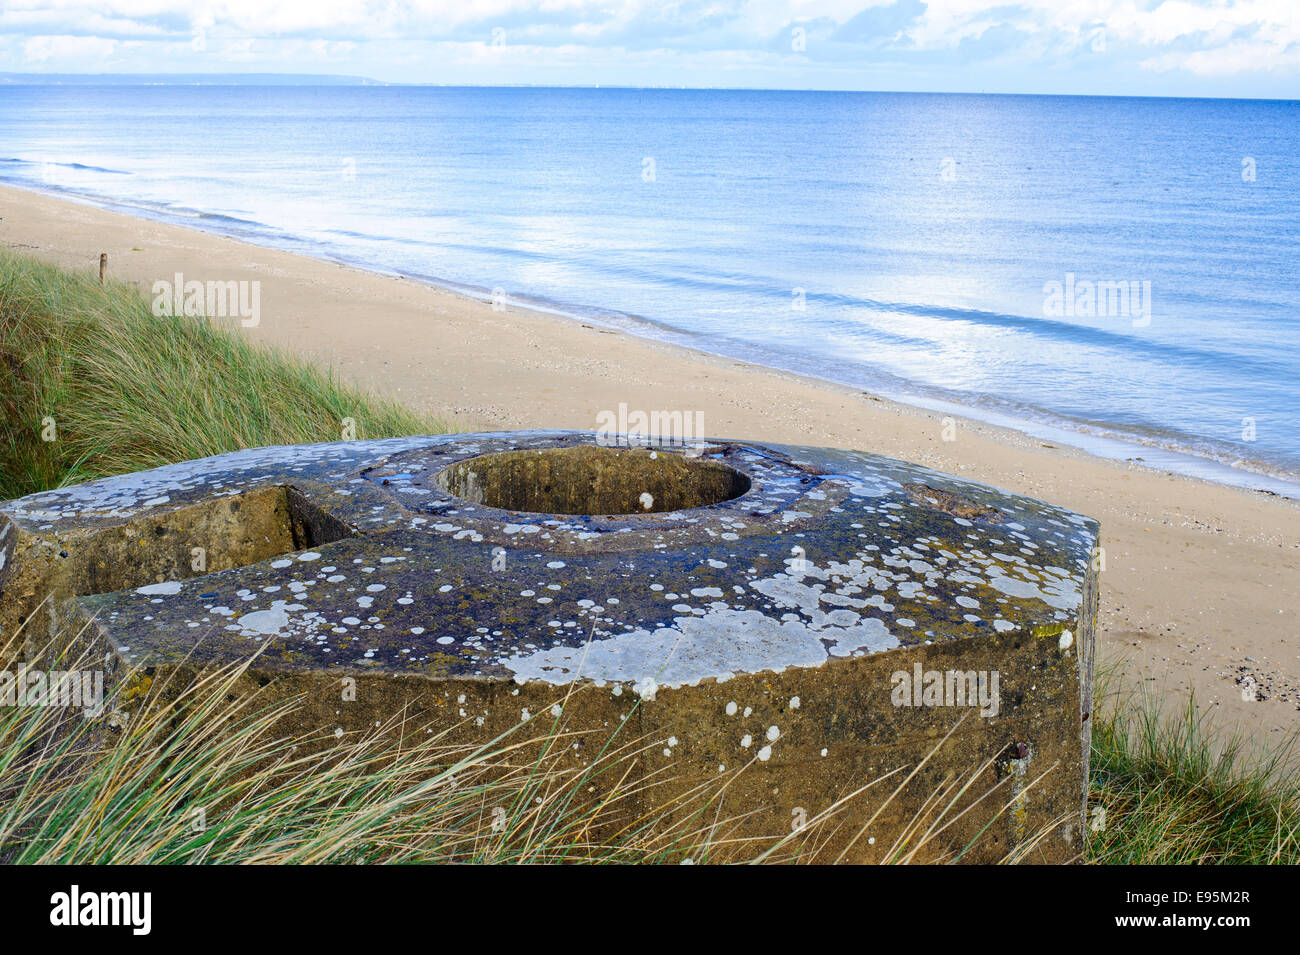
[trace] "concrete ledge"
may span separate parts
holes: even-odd
[[[29,642],[87,619],[118,669],[226,663],[265,645],[254,676],[272,681],[272,694],[306,694],[302,725],[357,731],[404,706],[453,727],[466,739],[487,738],[567,696],[562,716],[569,728],[611,728],[633,720],[635,732],[665,741],[643,765],[687,787],[747,765],[731,791],[733,811],[753,811],[748,831],[779,834],[882,773],[917,764],[964,714],[966,718],[908,791],[854,848],[854,859],[871,861],[940,779],[985,764],[988,785],[1004,780],[1003,789],[936,844],[955,852],[1010,800],[971,861],[993,860],[1053,821],[1066,820],[1037,847],[1035,859],[1058,862],[1077,853],[1086,781],[1096,578],[1092,566],[1098,524],[1060,508],[868,453],[714,441],[610,449],[583,432],[525,432],[395,439],[245,451],[40,494],[0,505],[0,626],[7,635],[28,617]],[[894,786],[888,782],[845,822],[865,821]],[[356,699],[341,703],[342,678],[356,681]],[[37,603],[50,592],[62,598],[38,614]]]

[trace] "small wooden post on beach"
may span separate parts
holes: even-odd
[[[106,252],[102,252],[100,256],[99,267],[99,279],[102,285],[104,282],[108,259],[108,255]]]

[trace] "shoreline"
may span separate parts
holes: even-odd
[[[626,404],[634,409],[699,413],[712,436],[864,449],[1057,503],[1100,520],[1106,556],[1098,639],[1102,662],[1130,657],[1149,684],[1170,693],[1194,689],[1200,702],[1255,739],[1300,730],[1300,507],[1296,501],[1097,455],[956,413],[955,440],[944,440],[943,413],[788,371],[781,371],[513,303],[501,310],[451,289],[113,210],[7,184],[0,187],[0,239],[9,247],[71,268],[92,268],[107,251],[109,276],[136,283],[147,296],[153,281],[180,272],[195,278],[254,280],[261,282],[262,323],[245,331],[251,339],[306,355],[352,383],[453,421],[467,431],[544,427],[596,429],[598,413]],[[1265,699],[1243,702],[1236,682],[1249,672]]]
[[[1230,463],[1225,455],[1179,447],[1176,440],[1154,437],[1147,441],[1117,425],[1075,421],[1038,408],[1037,416],[999,407],[1000,399],[990,395],[986,403],[968,402],[941,392],[927,394],[908,381],[888,382],[879,377],[860,385],[833,374],[806,369],[798,357],[766,352],[759,346],[726,338],[714,339],[635,314],[521,295],[507,296],[509,306],[596,325],[654,343],[684,348],[689,352],[739,362],[857,393],[870,394],[900,405],[967,419],[1041,440],[1068,445],[1096,458],[1140,464],[1150,470],[1300,501],[1300,472],[1285,470],[1263,460],[1236,459]],[[494,291],[429,274],[390,269],[356,258],[331,254],[323,247],[313,251],[293,247],[293,235],[268,224],[188,209],[183,211],[59,187],[42,188],[0,180],[0,186],[199,232],[273,250],[298,255],[376,275],[418,282],[482,303],[490,303]]]

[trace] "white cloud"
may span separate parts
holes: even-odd
[[[52,62],[57,65],[72,66],[82,69],[87,62],[95,62],[110,56],[116,49],[118,42],[114,39],[90,36],[56,35],[42,35],[31,37],[24,41],[22,48],[24,59],[31,64],[44,64]]]
[[[1294,77],[1300,74],[1300,20],[1293,11],[1297,0],[1165,0],[1154,5],[1148,0],[933,0],[918,14],[912,0],[562,0],[202,0],[4,0],[0,24],[0,69],[63,69],[79,60],[81,71],[110,60],[126,41],[138,42],[141,55],[111,68],[194,70],[192,38],[201,33],[202,69],[302,70],[329,63],[330,71],[364,73],[405,81],[495,82],[491,75],[443,75],[437,71],[451,62],[492,65],[506,58],[487,49],[494,29],[504,29],[515,70],[534,64],[539,82],[554,81],[557,67],[571,71],[567,81],[618,80],[619,64],[662,62],[662,83],[676,83],[682,62],[731,74],[743,68],[795,79],[822,71],[868,75],[883,65],[929,77],[962,76],[972,62],[1012,61],[1047,82],[1072,69],[1140,75]],[[868,38],[853,29],[839,30],[864,12],[890,28]],[[793,24],[808,25],[808,48],[796,56],[783,41]],[[1106,32],[1105,60],[1092,55],[1089,46],[1098,27]]]

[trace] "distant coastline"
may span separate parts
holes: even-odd
[[[225,73],[120,73],[104,74],[0,72],[0,85],[21,86],[121,86],[146,85],[188,86],[199,85],[228,86],[367,86],[390,85],[380,81],[365,77],[329,74]]]
[[[1131,100],[1170,100],[1272,103],[1298,103],[1300,98],[1291,96],[1260,96],[1142,94],[1079,92],[967,91],[951,89],[826,88],[790,86],[688,86],[675,84],[561,83],[500,83],[480,84],[383,80],[361,75],[297,73],[148,73],[144,72],[80,73],[0,72],[0,86],[195,86],[266,86],[277,87],[360,86],[453,89],[611,90],[642,91],[800,93],[811,95],[838,93],[909,96],[918,95],[985,97],[1065,98]]]

